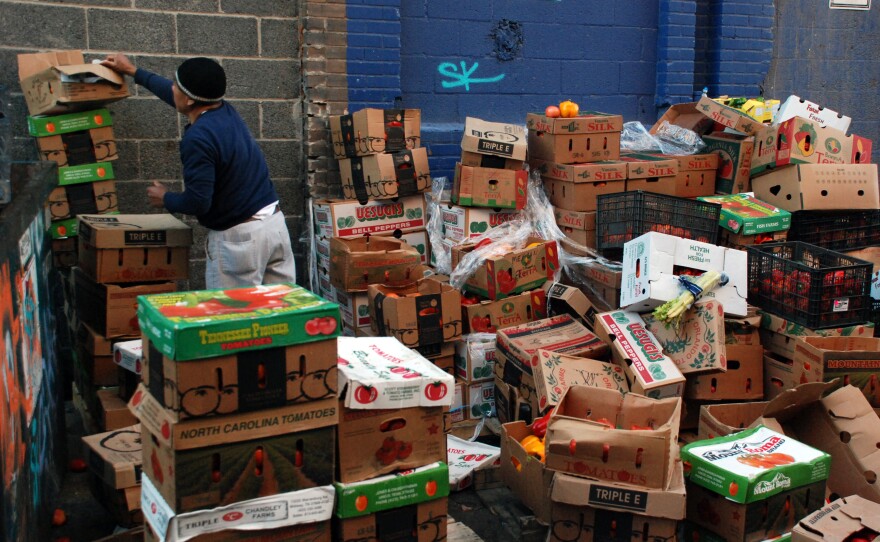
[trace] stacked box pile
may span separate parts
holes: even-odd
[[[89,487],[96,499],[105,505],[118,525],[129,528],[144,523],[141,507],[142,448],[140,424],[83,437],[85,460],[89,470]]]
[[[131,425],[136,421],[125,406],[139,378],[119,363],[123,354],[117,347],[119,343],[137,340],[141,333],[137,312],[137,297],[143,295],[176,292],[178,280],[187,280],[189,270],[189,251],[192,240],[192,229],[170,214],[116,215],[78,215],[78,265],[73,272],[76,296],[75,303],[77,317],[80,322],[74,370],[74,382],[86,408],[88,417],[93,419],[103,432]],[[131,344],[127,352],[131,355],[137,355]],[[129,362],[128,366],[135,368],[136,362]]]
[[[341,337],[338,342],[339,410],[337,468],[335,479],[337,498],[334,517],[335,540],[344,541],[369,539],[386,540],[406,539],[425,542],[446,539],[447,497],[449,490],[449,470],[445,461],[447,452],[445,412],[452,403],[454,378],[394,337]]]
[[[143,332],[142,382],[127,405],[141,422],[143,451],[142,507],[150,532],[148,539],[168,540],[188,536],[206,540],[233,538],[239,530],[257,530],[261,535],[288,540],[329,540],[334,491],[336,425],[339,417],[336,337],[340,326],[339,307],[295,285],[281,284],[257,287],[158,294],[139,297],[138,312]]]
[[[431,180],[426,149],[421,146],[421,112],[417,109],[383,109],[367,108],[351,114],[329,117],[334,159],[338,160],[343,199],[319,201],[314,204],[313,213],[317,267],[317,292],[339,304],[342,312],[343,334],[355,337],[359,328],[370,328],[370,323],[365,284],[358,288],[342,287],[331,279],[331,245],[333,239],[348,240],[374,236],[388,237],[396,239],[417,250],[421,263],[426,264],[430,256],[426,229],[427,222],[424,193],[431,188]]]

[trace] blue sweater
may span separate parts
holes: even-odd
[[[193,123],[186,126],[184,135],[180,143],[180,154],[183,166],[184,192],[169,192],[164,195],[164,205],[169,212],[195,215],[201,225],[213,230],[225,230],[242,222],[264,207],[278,200],[263,153],[236,110],[224,100],[218,108],[206,111]],[[135,82],[143,86],[168,104],[174,106],[172,81],[142,69],[136,69]]]

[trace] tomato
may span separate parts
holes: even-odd
[[[560,117],[561,111],[560,113],[560,108],[554,105],[546,106],[545,112],[545,116],[551,118],[556,118]]]
[[[397,449],[397,459],[404,460],[408,458],[412,453],[413,449],[413,445],[409,442],[399,441]]]
[[[330,316],[319,319],[318,325],[318,331],[323,335],[331,335],[336,332],[337,328],[337,322],[335,318]]]
[[[363,404],[367,404],[374,401],[378,396],[378,392],[375,387],[361,385],[356,389],[355,394],[355,400],[359,403]]]
[[[447,391],[447,387],[445,383],[441,382],[435,382],[428,385],[425,390],[425,394],[426,398],[432,401],[437,401],[441,399],[446,395]]]
[[[559,104],[560,116],[563,118],[570,118],[577,117],[579,112],[579,108],[578,104],[570,100],[566,100]]]

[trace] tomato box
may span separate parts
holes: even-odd
[[[350,409],[341,404],[338,428],[338,475],[336,480],[345,483],[355,482],[401,470],[413,468],[446,459],[446,438],[443,407],[416,407],[384,409]]]
[[[754,136],[744,136],[722,132],[716,132],[702,137],[706,145],[705,152],[713,153],[719,155],[719,167],[716,178],[715,192],[721,194],[731,194],[747,192],[751,190],[750,179],[751,163],[755,142]]]
[[[706,154],[682,155],[672,155],[652,154],[652,156],[678,160],[678,171],[675,177],[675,185],[674,192],[670,194],[678,197],[691,198],[715,194],[716,177],[719,164],[719,155],[712,153]]]
[[[727,371],[727,359],[724,346],[725,342],[724,313],[721,304],[713,300],[699,300],[689,309],[679,327],[656,320],[651,312],[642,315],[646,327],[659,342],[667,356],[671,358],[682,374],[686,375],[696,373]]]
[[[758,313],[756,307],[749,306],[748,311],[748,316],[744,317],[732,317],[725,314],[725,340],[726,344],[737,344],[749,346],[756,345],[761,345],[761,339],[759,331],[762,317]]]
[[[101,163],[118,159],[117,144],[113,129],[110,125],[106,125],[75,132],[56,135],[37,136],[36,141],[38,150],[42,159],[56,162],[59,167],[76,166]]]
[[[676,196],[676,189],[675,178],[679,172],[678,159],[661,155],[657,155],[634,153],[622,153],[619,159],[627,164],[627,178],[626,191],[641,190]]]
[[[791,220],[791,213],[775,206],[759,200],[748,194],[735,194],[731,195],[700,197],[698,200],[721,204],[720,226],[728,231],[743,235],[751,235],[789,230]]]
[[[682,461],[690,465],[689,481],[737,503],[746,504],[764,500],[778,494],[820,482],[822,486],[817,497],[821,500],[824,496],[824,482],[828,477],[831,465],[831,455],[761,425],[738,433],[705,441],[699,441],[685,445],[681,451]]]
[[[851,385],[859,389],[873,408],[880,408],[880,338],[866,337],[824,337],[806,336],[797,338],[794,346],[793,369],[793,377],[797,383],[812,382],[830,382],[836,380],[838,386]]]
[[[430,189],[431,181],[427,152],[425,148],[420,147],[415,149],[357,157],[338,159],[344,198],[366,202],[370,199],[393,199],[398,197],[415,195]]]
[[[538,349],[538,362],[533,369],[533,375],[537,392],[539,409],[543,411],[548,407],[552,407],[558,404],[562,396],[568,388],[575,385],[617,390],[622,393],[627,393],[629,389],[623,369],[617,365],[592,359],[566,355],[542,349]]]
[[[336,340],[331,339],[305,344],[254,350],[245,350],[229,355],[179,362],[162,355],[149,340],[145,338],[146,352],[143,361],[143,381],[155,399],[169,411],[170,417],[176,421],[192,418],[246,412],[337,396]]]
[[[71,219],[80,214],[114,214],[118,212],[118,207],[115,182],[111,180],[74,185],[60,186],[52,190],[46,204],[53,222]],[[78,225],[78,221],[74,220],[72,223],[75,229]],[[76,229],[70,234],[75,235]]]
[[[116,381],[116,370],[113,355],[115,346],[122,338],[108,338],[94,331],[90,326],[81,322],[77,330],[76,339],[76,346],[77,356],[76,365],[80,365],[85,369],[92,385],[104,387],[114,385]]]
[[[92,472],[106,484],[112,488],[119,489],[140,485],[142,470],[142,455],[141,430],[139,425],[134,425],[116,430],[82,437],[86,462]]]
[[[714,125],[714,121],[706,116],[697,109],[697,102],[691,102],[687,103],[675,104],[669,107],[666,111],[655,123],[648,132],[651,134],[657,134],[660,130],[664,123],[688,129],[693,131],[700,135],[704,134],[710,131]]]
[[[493,155],[483,154],[477,152],[461,151],[460,161],[463,165],[477,167],[484,167],[502,169],[519,170],[524,169],[525,161]]]
[[[753,187],[756,198],[791,212],[802,210],[869,209],[880,209],[880,196],[876,164],[800,164],[791,167],[781,168],[755,178]]]
[[[620,131],[612,131],[597,133],[565,134],[555,134],[543,131],[531,130],[528,140],[528,150],[530,158],[565,164],[618,160],[620,156]]]
[[[464,290],[492,300],[501,299],[540,287],[545,282],[552,279],[553,275],[559,269],[558,250],[556,241],[546,241],[537,237],[529,237],[525,242],[525,247],[517,249],[497,242],[492,250],[469,277],[464,285]],[[457,267],[467,254],[475,250],[476,244],[454,245],[452,251],[452,268]]]
[[[779,130],[779,126],[775,125],[771,126],[767,126],[754,134],[755,140],[752,155],[750,169],[750,175],[754,177],[768,170],[776,167],[777,161],[777,153]]]
[[[677,276],[673,274],[674,266],[680,266],[705,272],[711,270],[726,274],[728,278],[727,284],[703,293],[703,298],[713,298],[722,304],[725,313],[737,316],[747,316],[746,298],[748,289],[746,252],[655,232],[649,232],[624,244],[622,286],[620,303],[622,308],[642,312],[651,310],[666,302],[674,299],[684,291]]]
[[[485,382],[459,382],[462,386],[462,397],[463,419],[474,419],[478,420],[487,417],[496,417],[495,388],[493,381]]]
[[[240,351],[285,346],[329,339],[338,335],[339,309],[337,305],[323,299],[303,288],[292,284],[279,284],[222,290],[208,290],[141,296],[138,300],[138,315],[143,333],[164,356],[181,361],[233,354]]]
[[[568,314],[580,322],[591,331],[595,314],[597,310],[584,292],[577,287],[555,282],[548,281],[543,288],[546,298],[546,304],[547,316],[555,316],[563,314]]]
[[[636,312],[614,311],[596,314],[594,328],[599,337],[610,346],[614,362],[626,370],[628,382],[632,391],[654,397],[680,397],[683,391],[685,379],[673,361],[663,353],[661,345],[649,330],[645,327],[645,323]]]
[[[568,210],[560,207],[554,206],[554,215],[556,223],[559,228],[564,234],[568,240],[579,245],[595,250],[596,246],[596,211],[586,212]],[[563,246],[567,251],[576,255],[587,255],[587,252],[565,240],[561,240]]]
[[[431,246],[426,229],[401,234],[397,233],[390,236],[401,241],[405,244],[414,248],[419,252],[421,263],[427,265],[431,257],[430,252]],[[314,249],[320,270],[330,270],[330,252],[331,238],[317,237],[315,240]],[[347,292],[341,291],[344,295]],[[327,276],[329,282],[329,273]]]
[[[381,512],[355,518],[335,519],[334,525],[335,540],[342,542],[360,542],[366,540],[412,540],[416,542],[429,542],[446,540],[448,519],[447,515],[448,499],[444,497],[429,501],[405,506]]]
[[[494,367],[496,355],[496,343],[495,334],[483,333],[476,333],[469,335],[465,335],[461,341],[456,342],[455,367],[455,375],[466,382],[493,381]]]
[[[113,125],[113,120],[109,110],[103,108],[87,111],[80,111],[61,115],[49,116],[27,116],[28,134],[37,138],[56,137],[67,134],[92,130]]]
[[[727,364],[727,370],[723,373],[702,373],[688,378],[683,396],[688,399],[713,401],[746,400],[760,400],[764,398],[764,365],[763,350],[760,345],[746,346],[736,344],[721,346],[721,350],[726,350]]]
[[[349,292],[366,291],[370,284],[398,285],[413,282],[417,276],[413,269],[421,264],[421,256],[415,248],[400,240],[390,237],[371,236],[351,239],[330,238],[330,273],[331,283],[337,288]]]
[[[119,397],[115,388],[105,388],[96,390],[97,400],[97,410],[96,421],[99,427],[103,431],[107,431],[116,430],[136,424],[138,420],[128,409],[125,402]]]
[[[577,116],[564,118],[560,117],[551,118],[539,113],[527,113],[526,126],[530,130],[555,134],[581,134],[615,132],[620,132],[623,128],[623,119],[621,115],[603,113],[591,111],[581,111]]]
[[[767,349],[780,356],[790,359],[794,357],[796,341],[798,337],[810,336],[833,337],[839,336],[846,337],[874,337],[874,326],[870,323],[831,328],[817,329],[812,329],[765,311],[758,311],[761,318],[759,331],[762,341]]]
[[[302,489],[237,502],[215,508],[184,513],[179,513],[165,499],[152,481],[145,479],[142,486],[141,503],[147,530],[151,532],[146,539],[167,542],[183,542],[189,540],[204,542],[208,540],[222,542],[237,540],[247,540],[246,534],[258,531],[267,535],[275,534],[277,530],[285,536],[281,539],[293,542],[304,542],[308,540],[329,540],[328,536],[315,538],[315,533],[325,529],[314,529],[312,525],[328,524],[333,512],[335,491],[332,485]],[[297,536],[297,529],[279,531],[297,525],[302,526],[310,536]]]
[[[496,411],[499,422],[503,424],[509,422],[521,420],[531,424],[533,417],[537,417],[537,400],[530,401],[531,398],[523,398],[519,391],[518,387],[506,383],[500,378],[496,376],[494,384],[494,392]]]
[[[421,111],[417,109],[387,109],[365,108],[351,114],[343,115],[331,115],[329,122],[334,155],[336,159],[400,151],[421,147],[420,129],[421,125]]]
[[[880,504],[857,495],[852,495],[834,501],[800,520],[792,530],[792,542],[822,542],[826,540],[854,540],[862,537],[868,539],[880,532]]]
[[[498,300],[484,300],[474,304],[462,304],[462,311],[465,322],[465,330],[472,333],[494,333],[500,329],[538,320],[546,317],[547,304],[544,290],[540,288],[514,295]]]
[[[817,122],[824,126],[828,126],[844,132],[848,130],[852,119],[835,111],[799,97],[795,95],[791,95],[782,103],[775,117],[774,122],[778,124],[784,121],[797,116]]]
[[[524,170],[514,170],[464,166],[457,162],[456,166],[452,196],[452,201],[459,205],[522,210],[525,206],[527,198],[528,172]]]
[[[113,166],[113,162],[102,162],[98,163],[86,164],[72,166],[58,167],[58,186],[68,186],[115,179],[115,172]]]
[[[763,128],[764,124],[742,111],[720,103],[704,95],[697,104],[696,109],[702,114],[725,127],[744,134],[751,135]]]
[[[751,426],[763,413],[769,403],[763,401],[753,402],[721,403],[704,404],[700,406],[700,411],[698,429],[698,440],[706,440],[739,432]]]
[[[121,489],[113,488],[94,476],[89,476],[88,481],[89,489],[93,497],[101,503],[118,526],[128,529],[125,534],[132,533],[137,537],[137,542],[142,540],[143,530],[136,528],[143,525],[144,517],[141,507],[141,484]]]
[[[513,421],[502,425],[501,444],[501,473],[503,481],[525,506],[533,512],[538,521],[544,524],[551,524],[551,512],[550,489],[554,475],[554,471],[547,468],[539,458],[527,451],[521,444],[524,439],[534,434],[524,421]]]
[[[442,218],[443,233],[445,238],[459,242],[482,235],[497,226],[505,223],[520,216],[518,212],[496,208],[492,209],[473,207],[465,207],[449,204],[439,206]]]
[[[400,197],[398,200],[375,200],[362,204],[356,200],[328,200],[315,202],[313,209],[313,218],[317,232],[321,237],[328,238],[334,237],[349,238],[361,237],[365,235],[391,235],[397,232],[406,233],[424,229],[428,223],[425,214],[425,199],[420,195]]]
[[[188,278],[189,262],[189,248],[192,243],[192,229],[170,214],[148,214],[142,215],[123,214],[119,215],[78,215],[79,266],[90,278],[100,283],[121,283],[155,281],[184,280]]]
[[[332,524],[330,520],[304,524],[260,530],[255,534],[250,530],[227,530],[198,535],[193,538],[188,538],[186,542],[250,542],[268,540],[274,541],[281,540],[288,542],[332,542]],[[151,526],[147,524],[143,531],[145,542],[165,542],[154,533]],[[264,509],[258,508],[259,513],[265,513]],[[233,517],[237,517],[239,512],[235,511]],[[189,514],[199,514],[199,512],[192,512]],[[307,493],[312,490],[302,490]],[[283,513],[289,513],[285,509]],[[216,521],[212,519],[208,522]],[[330,507],[332,512],[332,503]]]
[[[527,149],[525,129],[521,125],[490,122],[475,117],[466,117],[461,146],[463,151],[496,156],[517,160],[525,160]]]
[[[447,464],[450,472],[450,491],[459,491],[472,486],[479,487],[475,481],[479,477],[481,472],[492,470],[500,473],[500,448],[475,441],[469,441],[458,438],[450,434],[447,438]]]
[[[794,117],[778,124],[775,168],[791,164],[844,164],[871,163],[872,141],[854,134],[849,134],[831,127],[823,127],[820,123],[798,117]]]
[[[497,330],[497,355],[503,357],[520,371],[529,375],[533,375],[533,369],[539,362],[538,353],[539,349],[570,355],[594,358],[601,358],[607,354],[608,346],[579,322],[565,314],[512,327]]]
[[[793,364],[791,360],[777,355],[770,350],[765,350],[764,357],[764,379],[765,399],[769,400],[776,397],[785,391],[797,385],[793,375]]]
[[[114,363],[121,368],[139,376],[142,372],[143,362],[143,343],[142,339],[118,342],[113,345],[112,353]]]
[[[406,286],[394,287],[371,284],[368,291],[371,327],[377,336],[393,336],[409,347],[423,346],[458,340],[462,333],[461,310],[461,293],[449,285],[428,277]]]
[[[635,393],[621,394],[619,390],[577,386],[569,387],[549,418],[545,440],[546,468],[604,481],[619,482],[634,486],[667,489],[672,481],[678,454],[677,439],[681,409],[681,398],[652,399]]]
[[[385,475],[362,481],[347,483],[334,482],[337,492],[337,500],[335,512],[336,517],[344,519],[368,516],[379,512],[416,504],[443,499],[449,495],[449,476],[447,463],[439,461],[397,473]],[[445,523],[445,499],[443,521]]]
[[[97,283],[76,267],[74,274],[76,288],[79,295],[75,306],[78,318],[103,336],[111,338],[136,335],[141,333],[137,318],[138,296],[176,292],[177,288],[176,282],[160,282],[137,284],[128,283],[120,284],[107,284]]]
[[[416,352],[406,347],[396,339],[391,337],[361,338],[340,337],[338,341],[339,390],[346,407],[357,409],[377,409],[444,406],[451,406],[454,381],[453,376],[446,373]]]
[[[596,211],[596,196],[603,194],[626,191],[627,165],[623,161],[601,161],[589,163],[562,164],[534,159],[535,167],[541,171],[546,193],[554,207],[583,212]]]

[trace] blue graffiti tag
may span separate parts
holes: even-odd
[[[443,75],[453,80],[450,81],[442,81],[443,88],[451,88],[464,86],[466,91],[470,91],[470,83],[493,83],[501,80],[506,76],[503,73],[493,77],[485,78],[473,78],[469,77],[477,70],[479,63],[475,61],[472,66],[468,69],[465,61],[460,61],[461,73],[458,73],[458,68],[454,63],[448,62],[441,63],[438,67],[438,71]]]

